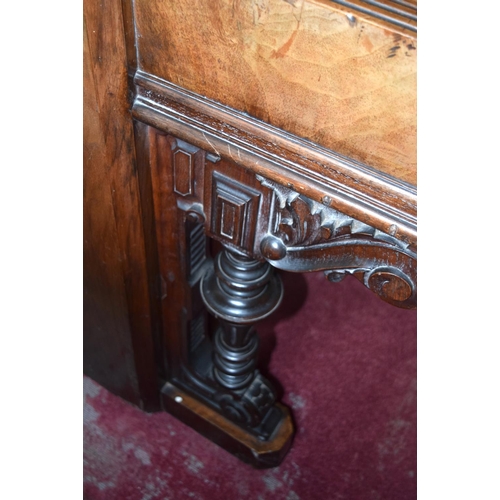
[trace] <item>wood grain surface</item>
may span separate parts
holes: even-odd
[[[129,112],[126,56],[121,5],[119,0],[100,3],[96,0],[84,0],[84,118],[83,129],[84,156],[83,167],[84,209],[84,326],[84,372],[109,390],[145,409],[157,409],[159,405],[156,368],[154,359],[144,237],[137,172],[135,160],[133,127]]]
[[[350,15],[344,6],[321,0],[216,0],[212,2],[192,1],[136,0],[135,5],[139,69],[244,112],[264,121],[366,164],[416,186],[416,33],[390,26],[360,12]]]

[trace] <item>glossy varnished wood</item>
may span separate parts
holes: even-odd
[[[135,5],[138,39],[138,68],[185,88],[246,113],[278,127],[374,167],[397,178],[416,186],[416,33],[331,1],[311,0],[267,0],[260,2],[221,0],[210,2],[180,0],[173,3],[160,0],[136,0]]]
[[[145,409],[159,409],[157,370],[154,357],[143,223],[135,158],[133,128],[129,113],[127,71],[121,5],[118,0],[102,3],[92,0],[85,0],[84,5],[84,264],[84,372],[115,393]]]
[[[86,0],[84,40],[85,96],[84,150],[85,220],[85,356],[87,373],[115,393],[146,409],[162,407],[232,453],[256,467],[273,467],[282,461],[294,436],[290,412],[276,400],[276,390],[257,368],[258,320],[272,312],[281,299],[279,280],[273,278],[272,266],[292,272],[324,271],[332,285],[350,273],[385,301],[404,308],[416,308],[416,167],[415,146],[416,16],[410,4],[391,9],[392,0],[376,2],[361,0],[266,0],[259,2],[219,0],[210,3],[162,0],[108,1]]]

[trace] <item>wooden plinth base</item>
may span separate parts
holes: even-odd
[[[291,416],[287,407],[279,403],[275,404],[283,413],[282,420],[269,440],[262,441],[204,404],[170,383],[166,383],[162,390],[162,403],[165,410],[210,440],[252,467],[260,469],[275,467],[281,463],[290,447],[294,432]]]

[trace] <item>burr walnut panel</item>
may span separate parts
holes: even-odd
[[[367,14],[330,1],[310,0],[261,0],[257,1],[219,0],[208,2],[177,0],[174,5],[160,0],[135,0],[139,69],[244,112],[273,125],[359,161],[416,186],[416,32],[383,22]]]

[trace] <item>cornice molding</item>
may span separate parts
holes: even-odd
[[[219,156],[235,162],[257,174],[279,183],[286,179],[289,188],[316,201],[357,219],[406,243],[415,249],[417,241],[416,224],[416,187],[306,140],[302,139],[233,109],[188,91],[159,78],[139,71],[135,74],[136,94],[132,109],[134,118],[165,132],[173,134]]]

